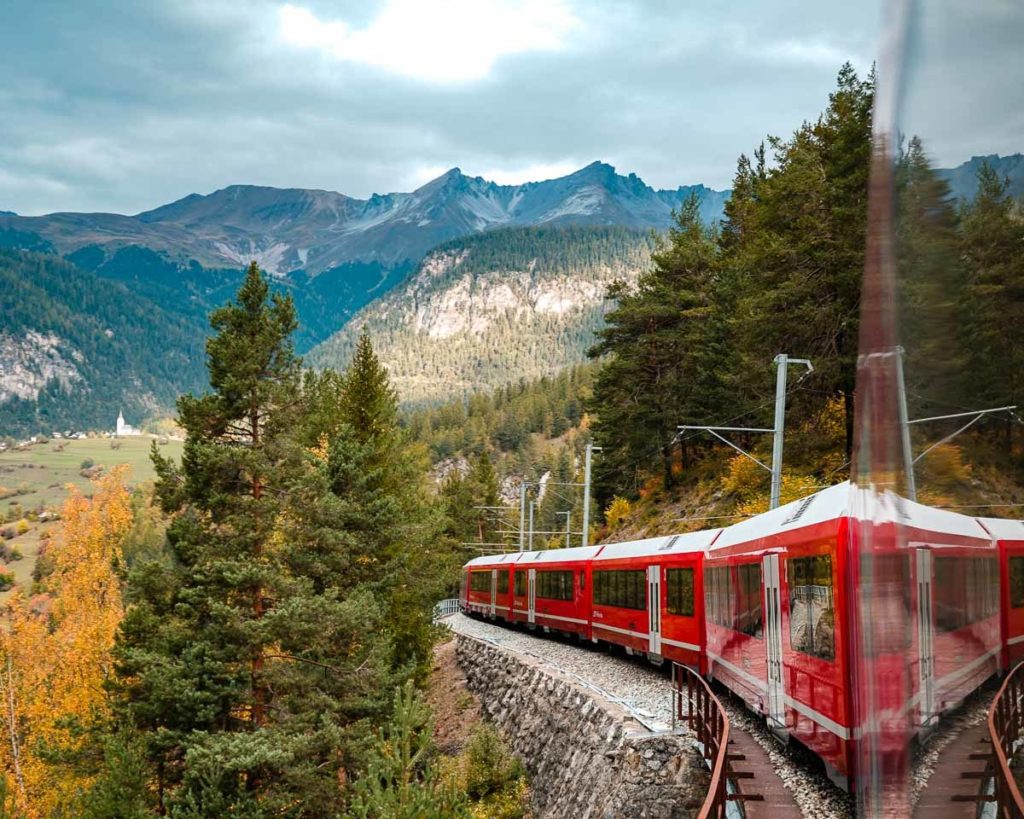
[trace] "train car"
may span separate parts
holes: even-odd
[[[707,670],[704,655],[705,631],[702,563],[705,550],[714,543],[721,530],[712,530],[606,545],[591,559],[592,601],[591,613],[592,639],[624,646],[628,652],[642,654],[656,662],[667,659],[691,666],[702,673]]]
[[[914,728],[919,732],[933,729],[941,715],[959,704],[999,669],[1002,644],[1000,625],[998,548],[995,540],[975,518],[902,500],[897,506],[902,547],[911,555],[913,609],[915,624],[910,662],[915,706]]]
[[[514,559],[513,600],[513,615],[517,621],[524,622],[531,628],[541,627],[546,631],[558,631],[590,640],[590,570],[591,560],[601,549],[600,545],[519,553]]]
[[[461,585],[463,610],[470,614],[475,614],[490,619],[497,619],[513,622],[513,580],[512,576],[513,564],[519,553],[508,553],[496,555],[482,556],[469,561],[463,568],[463,575]]]
[[[1024,521],[989,518],[978,518],[979,522],[996,542],[999,556],[1001,627],[1001,668],[1005,671],[1024,660]]]
[[[846,682],[849,677],[844,591],[839,579],[845,576],[851,486],[841,484],[724,529],[704,560],[704,583],[708,673],[740,696],[752,709],[764,715],[775,733],[796,737],[825,760],[834,779],[843,785],[849,771],[846,741],[852,736],[850,704]]]

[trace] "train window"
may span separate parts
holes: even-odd
[[[736,629],[735,605],[736,597],[733,567],[723,566],[705,569],[705,615],[707,619],[725,628]]]
[[[516,572],[514,576],[514,595],[518,597],[526,596],[527,576],[526,571],[522,570]]]
[[[476,592],[490,592],[491,586],[491,575],[489,570],[487,571],[477,571],[471,572],[470,579],[470,590]]]
[[[581,591],[585,590],[586,586],[585,577],[585,571],[580,569],[579,574],[579,586]]]
[[[645,572],[640,570],[593,571],[594,595],[594,603],[598,605],[641,610],[646,609],[646,591]]]
[[[870,643],[865,649],[868,655],[873,657],[885,654],[902,653],[909,649],[912,643],[911,586],[910,559],[907,554],[861,554],[859,583],[865,598],[873,600],[880,615],[870,619]]]
[[[538,598],[568,601],[574,600],[573,587],[573,571],[537,571],[537,587],[536,594]]]
[[[1009,557],[1009,590],[1010,606],[1013,608],[1019,608],[1024,607],[1024,557]]]
[[[737,566],[737,592],[738,612],[736,629],[745,634],[758,638],[763,638],[763,623],[762,576],[760,563],[750,563]]]
[[[998,565],[995,557],[937,557],[934,561],[934,574],[933,589],[935,626],[943,631],[953,632],[994,616],[998,611]]]
[[[509,570],[499,570],[497,573],[497,579],[496,592],[502,594],[506,594],[509,589]]]
[[[695,603],[694,598],[694,570],[690,568],[681,568],[679,569],[667,569],[666,574],[666,600],[668,613],[681,616],[694,616]]]
[[[794,650],[830,661],[834,659],[835,650],[834,643],[835,614],[833,593],[832,560],[830,554],[804,558],[792,558],[787,561],[787,573],[790,607],[790,641]]]

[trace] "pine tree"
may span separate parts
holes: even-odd
[[[963,302],[965,342],[969,357],[966,370],[969,375],[966,390],[981,406],[1024,405],[1024,344],[1020,337],[1020,329],[1024,324],[1024,209],[1010,194],[1008,181],[1000,178],[987,162],[978,171],[979,188],[975,199],[962,207],[962,260],[968,275],[967,295]],[[1006,442],[1012,445],[1014,425],[1008,422],[1005,427]]]
[[[604,500],[616,491],[636,491],[640,481],[638,470],[645,468],[653,453],[660,453],[664,484],[673,484],[673,443],[678,425],[689,422],[705,423],[719,402],[720,383],[716,360],[722,327],[714,311],[713,290],[719,268],[717,233],[700,223],[698,201],[694,195],[681,208],[665,245],[653,255],[653,268],[641,277],[635,292],[620,286],[608,294],[619,303],[607,317],[607,327],[598,333],[599,341],[590,351],[591,357],[609,357],[597,377],[591,407],[597,414],[593,437],[606,448],[606,473],[612,480],[598,482],[599,497]]]
[[[155,454],[160,505],[172,518],[167,534],[172,561],[140,561],[130,575],[131,604],[118,639],[119,711],[143,736],[160,807],[181,816],[263,815],[322,816],[336,811],[340,802],[339,771],[354,763],[347,748],[361,721],[378,713],[382,670],[390,663],[388,640],[366,641],[365,634],[380,631],[384,611],[369,589],[355,589],[341,568],[335,536],[309,528],[329,491],[327,460],[301,445],[300,437],[310,426],[303,423],[299,367],[289,338],[296,325],[291,300],[273,293],[254,262],[235,300],[212,314],[213,335],[207,346],[211,391],[202,397],[185,396],[179,400],[179,422],[187,433],[181,468]]]

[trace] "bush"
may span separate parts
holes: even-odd
[[[7,559],[11,562],[19,561],[23,559],[23,554],[20,549],[16,545],[8,551]]]
[[[23,535],[30,531],[31,527],[29,521],[24,518],[20,518],[15,525],[15,528],[18,535]]]
[[[631,513],[632,507],[628,500],[620,497],[615,497],[605,511],[605,519],[609,530],[614,531],[620,528]]]
[[[11,572],[0,570],[0,591],[6,591],[13,587],[15,580],[14,574]]]
[[[81,461],[80,469],[84,470],[92,468],[95,464],[94,459],[90,458],[86,458]]]

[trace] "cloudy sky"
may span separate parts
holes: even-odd
[[[878,49],[878,4],[845,0],[390,0],[6,0],[0,44],[0,208],[30,215],[60,210],[138,212],[195,192],[206,193],[233,183],[332,189],[356,196],[413,188],[453,166],[503,183],[551,178],[600,158],[661,188],[701,182],[717,188],[728,187],[738,153],[752,149],[766,133],[785,134],[822,109],[839,67],[846,59],[866,72]]]

